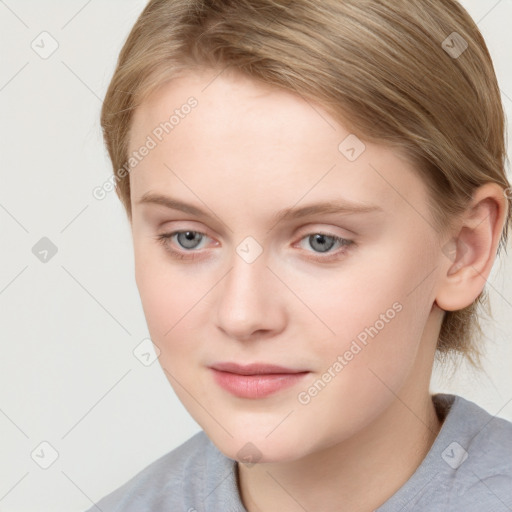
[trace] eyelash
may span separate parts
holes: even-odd
[[[170,239],[174,236],[181,233],[191,232],[208,237],[208,235],[202,232],[193,230],[180,230],[172,232],[159,234],[155,238],[159,244],[163,246],[166,251],[170,253],[172,257],[182,260],[184,259],[193,260],[200,257],[195,250],[192,250],[184,252],[174,250],[169,246],[168,241]],[[332,239],[336,245],[336,243],[341,245],[342,249],[333,255],[330,253],[324,253],[330,256],[309,257],[311,260],[324,263],[339,260],[347,251],[349,247],[355,244],[354,241],[319,231],[320,232],[312,232],[302,237],[299,242],[313,235],[321,235]]]

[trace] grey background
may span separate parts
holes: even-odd
[[[0,34],[3,60],[0,69],[1,158],[0,233],[2,243],[0,273],[0,319],[2,330],[0,369],[0,512],[82,511],[157,458],[186,440],[200,429],[175,396],[157,361],[147,367],[136,355],[136,347],[149,336],[133,276],[133,255],[128,221],[114,191],[101,201],[93,197],[92,190],[111,176],[110,163],[102,143],[99,119],[101,103],[123,42],[147,1],[139,0],[78,0],[58,1],[0,0]],[[512,420],[512,347],[510,343],[512,304],[509,255],[498,260],[488,284],[495,321],[486,327],[488,353],[483,373],[476,374],[463,365],[453,379],[436,370],[431,390],[457,393],[478,403],[491,413]],[[509,120],[512,114],[512,30],[512,0],[463,0],[463,4],[478,23],[493,56]],[[59,47],[48,56],[53,44]]]

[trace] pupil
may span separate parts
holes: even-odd
[[[327,243],[327,239],[333,237],[329,237],[321,234],[315,234],[317,235],[313,235],[313,247],[315,243],[316,245],[317,243],[317,251],[318,249],[322,252],[328,251],[334,244],[334,241],[330,244]]]
[[[188,249],[194,248],[195,244],[192,244],[198,236],[202,236],[192,231],[184,231],[179,234],[178,237],[179,241],[181,238],[180,244],[184,247]]]

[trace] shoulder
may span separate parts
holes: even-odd
[[[509,493],[512,486],[512,423],[504,419],[492,415],[477,405],[461,397],[455,397],[453,416],[449,431],[451,436],[445,437],[447,445],[441,453],[443,460],[449,468],[449,472],[454,488],[464,502],[471,503],[487,503],[489,507],[495,506],[487,510],[501,510],[505,504],[512,508],[512,498]]]
[[[441,395],[439,399],[453,399],[446,423],[442,428],[443,438],[446,442],[452,439],[453,446],[442,453],[449,461],[453,450],[458,458],[451,463],[455,469],[469,468],[478,469],[482,477],[486,475],[501,472],[512,476],[512,460],[510,456],[512,448],[512,423],[504,419],[490,414],[478,405],[459,396],[449,395]]]
[[[488,512],[502,512],[512,509],[512,497],[509,492],[512,487],[512,423],[504,419],[492,415],[476,404],[459,396],[451,395],[435,395],[434,400],[438,409],[446,411],[446,416],[441,430],[429,454],[429,468],[435,476],[427,487],[422,503],[429,506],[436,505],[432,510],[442,507],[454,512],[474,512],[484,510]]]
[[[215,463],[213,459],[217,453],[211,442],[204,432],[200,431],[184,443],[155,461],[149,465],[116,490],[104,497],[86,512],[92,512],[99,509],[103,512],[139,512],[143,510],[171,510],[173,506],[175,510],[187,510],[185,501],[188,495],[192,497],[201,492],[202,477],[205,464]],[[193,510],[191,504],[189,508]]]
[[[378,511],[383,512],[415,512],[419,510],[423,512],[438,512],[442,511],[459,512],[507,512],[512,510],[512,496],[510,492],[512,485],[512,423],[504,419],[493,416],[476,404],[456,395],[438,394],[433,396],[435,407],[443,421],[441,429],[428,454],[412,476]]]

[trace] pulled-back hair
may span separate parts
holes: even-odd
[[[130,182],[126,172],[117,174],[127,163],[131,123],[135,109],[154,91],[166,82],[195,67],[208,67],[221,72],[227,68],[269,85],[285,89],[317,102],[361,139],[393,146],[408,158],[429,189],[430,206],[435,229],[442,235],[467,207],[476,188],[487,182],[496,182],[508,193],[510,186],[506,177],[505,118],[494,68],[485,42],[474,21],[456,0],[151,0],[141,14],[123,46],[103,104],[101,122],[117,183],[116,191],[131,221]],[[437,346],[438,355],[463,354],[476,366],[479,361],[482,330],[479,323],[478,305],[488,307],[486,288],[472,304],[462,310],[445,312]],[[510,206],[497,253],[506,246],[512,211],[510,194],[506,194]]]

